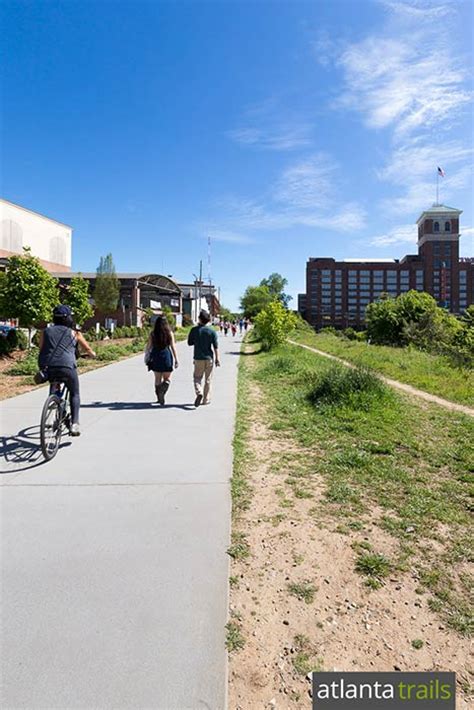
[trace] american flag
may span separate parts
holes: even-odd
[[[443,169],[442,168],[438,166],[437,170],[439,175],[442,175],[440,176],[445,177],[445,173]]]

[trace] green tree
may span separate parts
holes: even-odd
[[[297,316],[292,312],[288,311],[280,301],[273,301],[259,312],[255,318],[255,322],[256,334],[262,344],[263,349],[269,350],[283,343],[286,339],[289,333],[296,328],[297,322]]]
[[[399,313],[396,304],[395,299],[386,294],[382,294],[381,298],[367,306],[365,315],[367,326],[367,336],[370,341],[379,344],[386,344],[393,345],[399,342],[401,331],[401,325]]]
[[[92,317],[94,310],[90,302],[89,293],[89,282],[80,274],[72,278],[69,286],[63,298],[64,303],[68,304],[71,308],[76,323],[82,327],[85,321]]]
[[[13,255],[7,261],[6,272],[0,282],[0,313],[5,317],[18,319],[20,326],[28,328],[30,335],[29,342],[31,342],[31,328],[51,319],[53,309],[59,300],[58,281],[45,270],[38,258],[32,256],[30,248],[23,248],[23,255]]]
[[[287,308],[290,300],[292,300],[292,297],[284,292],[284,290],[288,283],[287,279],[278,273],[274,272],[267,278],[260,281],[260,286],[266,286],[271,294],[273,300],[278,300]]]
[[[105,257],[101,257],[97,273],[96,281],[93,296],[96,307],[104,314],[115,311],[117,307],[120,293],[120,283],[116,275],[112,255],[109,254]]]
[[[465,311],[462,317],[462,321],[468,326],[474,328],[474,304],[469,306],[468,307]]]
[[[260,311],[261,311],[275,299],[270,292],[268,286],[264,285],[258,286],[248,286],[245,292],[241,299],[241,309],[246,317],[254,319]]]
[[[220,306],[219,313],[220,318],[225,321],[231,321],[234,319],[234,315],[229,309],[224,306]]]

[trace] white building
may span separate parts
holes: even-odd
[[[71,270],[71,256],[72,228],[48,217],[0,198],[0,260],[23,252],[23,247],[30,247],[32,254],[40,259],[44,267],[50,272],[67,272]]]

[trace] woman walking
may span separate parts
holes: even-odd
[[[165,316],[160,315],[156,319],[153,330],[148,339],[146,351],[146,362],[148,369],[153,371],[155,376],[155,391],[158,403],[163,406],[165,403],[165,396],[169,387],[172,370],[178,367],[178,361],[174,336],[167,320]]]

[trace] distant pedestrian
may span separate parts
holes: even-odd
[[[244,323],[243,319],[241,318],[239,321],[239,330],[240,334],[242,334]]]
[[[198,325],[192,328],[188,336],[188,345],[194,346],[194,374],[193,379],[196,398],[194,403],[196,408],[203,404],[210,404],[211,384],[214,362],[217,368],[220,365],[217,334],[215,330],[208,325],[210,320],[209,314],[205,311],[201,311],[198,321]],[[204,388],[202,383],[204,377]]]
[[[249,326],[249,319],[247,318],[245,318],[244,323],[244,328],[245,332],[246,332]]]
[[[221,333],[222,332],[224,328],[224,322],[222,319],[219,323],[219,328]]]
[[[179,366],[174,336],[166,317],[161,315],[156,318],[153,331],[149,336],[147,343],[145,354],[145,362],[148,366],[148,370],[153,370],[155,377],[155,391],[158,403],[162,406],[165,404],[165,397],[170,385],[171,374],[174,368]]]
[[[225,321],[224,324],[224,334],[226,338],[230,327],[230,323],[227,321]]]
[[[235,337],[237,330],[237,326],[235,321],[233,321],[231,325],[231,328],[232,336]]]

